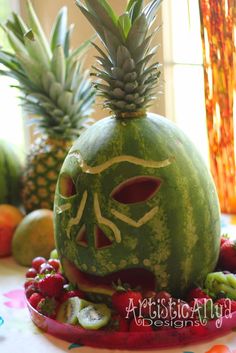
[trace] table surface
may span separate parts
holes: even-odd
[[[23,285],[26,268],[18,265],[11,257],[0,259],[0,353],[43,353],[41,352],[52,353],[70,352],[77,353],[97,353],[118,352],[118,350],[113,350],[99,349],[84,347],[79,347],[75,344],[71,344],[51,336],[38,329],[31,321],[24,298],[24,294]],[[213,341],[197,345],[186,346],[182,348],[170,349],[159,349],[140,351],[138,352],[187,353],[236,353],[236,333],[232,332]],[[228,232],[232,237],[236,238],[236,217],[223,216],[222,221],[222,233]],[[128,353],[124,350],[119,352]]]

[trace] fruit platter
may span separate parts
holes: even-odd
[[[63,8],[58,14],[49,43],[31,4],[28,0],[29,26],[17,14],[4,28],[14,54],[0,50],[0,61],[8,69],[1,73],[16,78],[24,95],[25,108],[40,118],[33,120],[43,135],[31,149],[21,181],[23,206],[26,215],[15,231],[15,222],[8,233],[8,243],[3,255],[10,254],[10,242],[13,230],[12,251],[15,260],[28,268],[24,285],[28,309],[33,322],[44,331],[54,336],[70,342],[93,347],[117,349],[145,349],[175,347],[213,339],[236,329],[236,252],[234,242],[226,236],[221,236],[221,216],[217,192],[210,172],[195,146],[175,123],[149,111],[150,105],[159,93],[161,66],[155,59],[158,46],[154,46],[155,35],[160,27],[153,28],[162,0],[151,0],[145,5],[143,0],[129,0],[123,14],[118,16],[106,0],[75,0],[78,9],[95,30],[102,46],[92,43],[98,53],[96,64],[91,69],[90,75],[81,67],[80,54],[91,44],[88,40],[79,48],[70,50],[70,38],[72,27],[67,27],[67,11]],[[90,116],[95,92],[104,99],[104,108],[109,109],[110,115],[89,126],[93,120]],[[94,77],[93,86],[88,76]],[[12,202],[4,196],[4,202]]]
[[[142,292],[138,290],[133,290],[119,283],[114,288],[114,292],[109,303],[103,299],[100,303],[91,301],[83,291],[77,289],[70,284],[62,273],[60,261],[54,258],[47,260],[41,256],[32,260],[32,267],[26,272],[25,293],[27,300],[27,304],[33,323],[44,331],[54,336],[67,341],[92,347],[116,349],[144,349],[174,347],[197,343],[219,337],[231,331],[236,327],[236,276],[228,271],[217,271],[209,274],[206,280],[206,287],[202,289],[198,287],[191,289],[184,300],[173,298],[168,292],[162,291],[158,292],[152,291]]]

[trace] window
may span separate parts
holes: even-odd
[[[177,123],[180,128],[187,134],[196,146],[204,159],[208,164],[208,146],[205,111],[204,82],[200,21],[198,0],[180,0],[176,1],[170,0],[165,0],[162,6],[163,20],[163,44],[164,58],[165,104],[166,116]]]
[[[16,85],[17,82],[9,78],[4,76],[0,76],[0,104],[1,108],[0,113],[0,138],[8,141],[16,146],[20,156],[23,158],[24,149],[23,123],[22,118],[22,111],[20,107],[18,98],[19,92],[17,89],[10,87],[10,85]],[[0,0],[0,22],[3,23],[8,19],[10,15],[12,10],[18,12],[19,10],[18,5],[18,1],[14,0]],[[1,29],[0,34],[0,42],[3,47],[9,49],[9,47],[4,33]]]

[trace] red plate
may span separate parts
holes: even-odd
[[[38,312],[27,302],[28,307],[33,323],[46,332],[58,338],[65,340],[69,342],[92,347],[112,349],[125,349],[129,350],[138,349],[168,348],[182,346],[188,344],[198,343],[206,340],[210,340],[223,335],[229,332],[236,327],[236,312],[232,313],[231,318],[227,317],[222,317],[222,324],[220,328],[217,328],[215,320],[209,321],[206,326],[197,326],[193,327],[189,326],[181,328],[162,328],[149,333],[141,332],[118,332],[103,330],[93,331],[95,330],[86,330],[77,326],[60,323],[43,315]]]

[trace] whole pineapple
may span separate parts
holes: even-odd
[[[27,212],[40,208],[52,209],[57,176],[65,156],[74,139],[79,136],[81,132],[91,120],[89,117],[95,94],[93,89],[88,79],[88,72],[83,69],[80,58],[88,46],[89,40],[75,50],[70,50],[70,38],[74,26],[67,26],[67,10],[64,6],[58,14],[52,29],[50,43],[47,39],[31,4],[28,0],[27,6],[29,18],[29,25],[25,23],[20,16],[13,14],[13,19],[8,21],[3,27],[9,40],[13,53],[0,49],[0,62],[9,70],[0,70],[1,74],[15,78],[19,82],[18,89],[25,94],[21,98],[23,108],[36,117],[29,121],[36,125],[37,129],[41,134],[32,146],[28,154],[23,179],[23,190],[22,194],[24,206]]]

